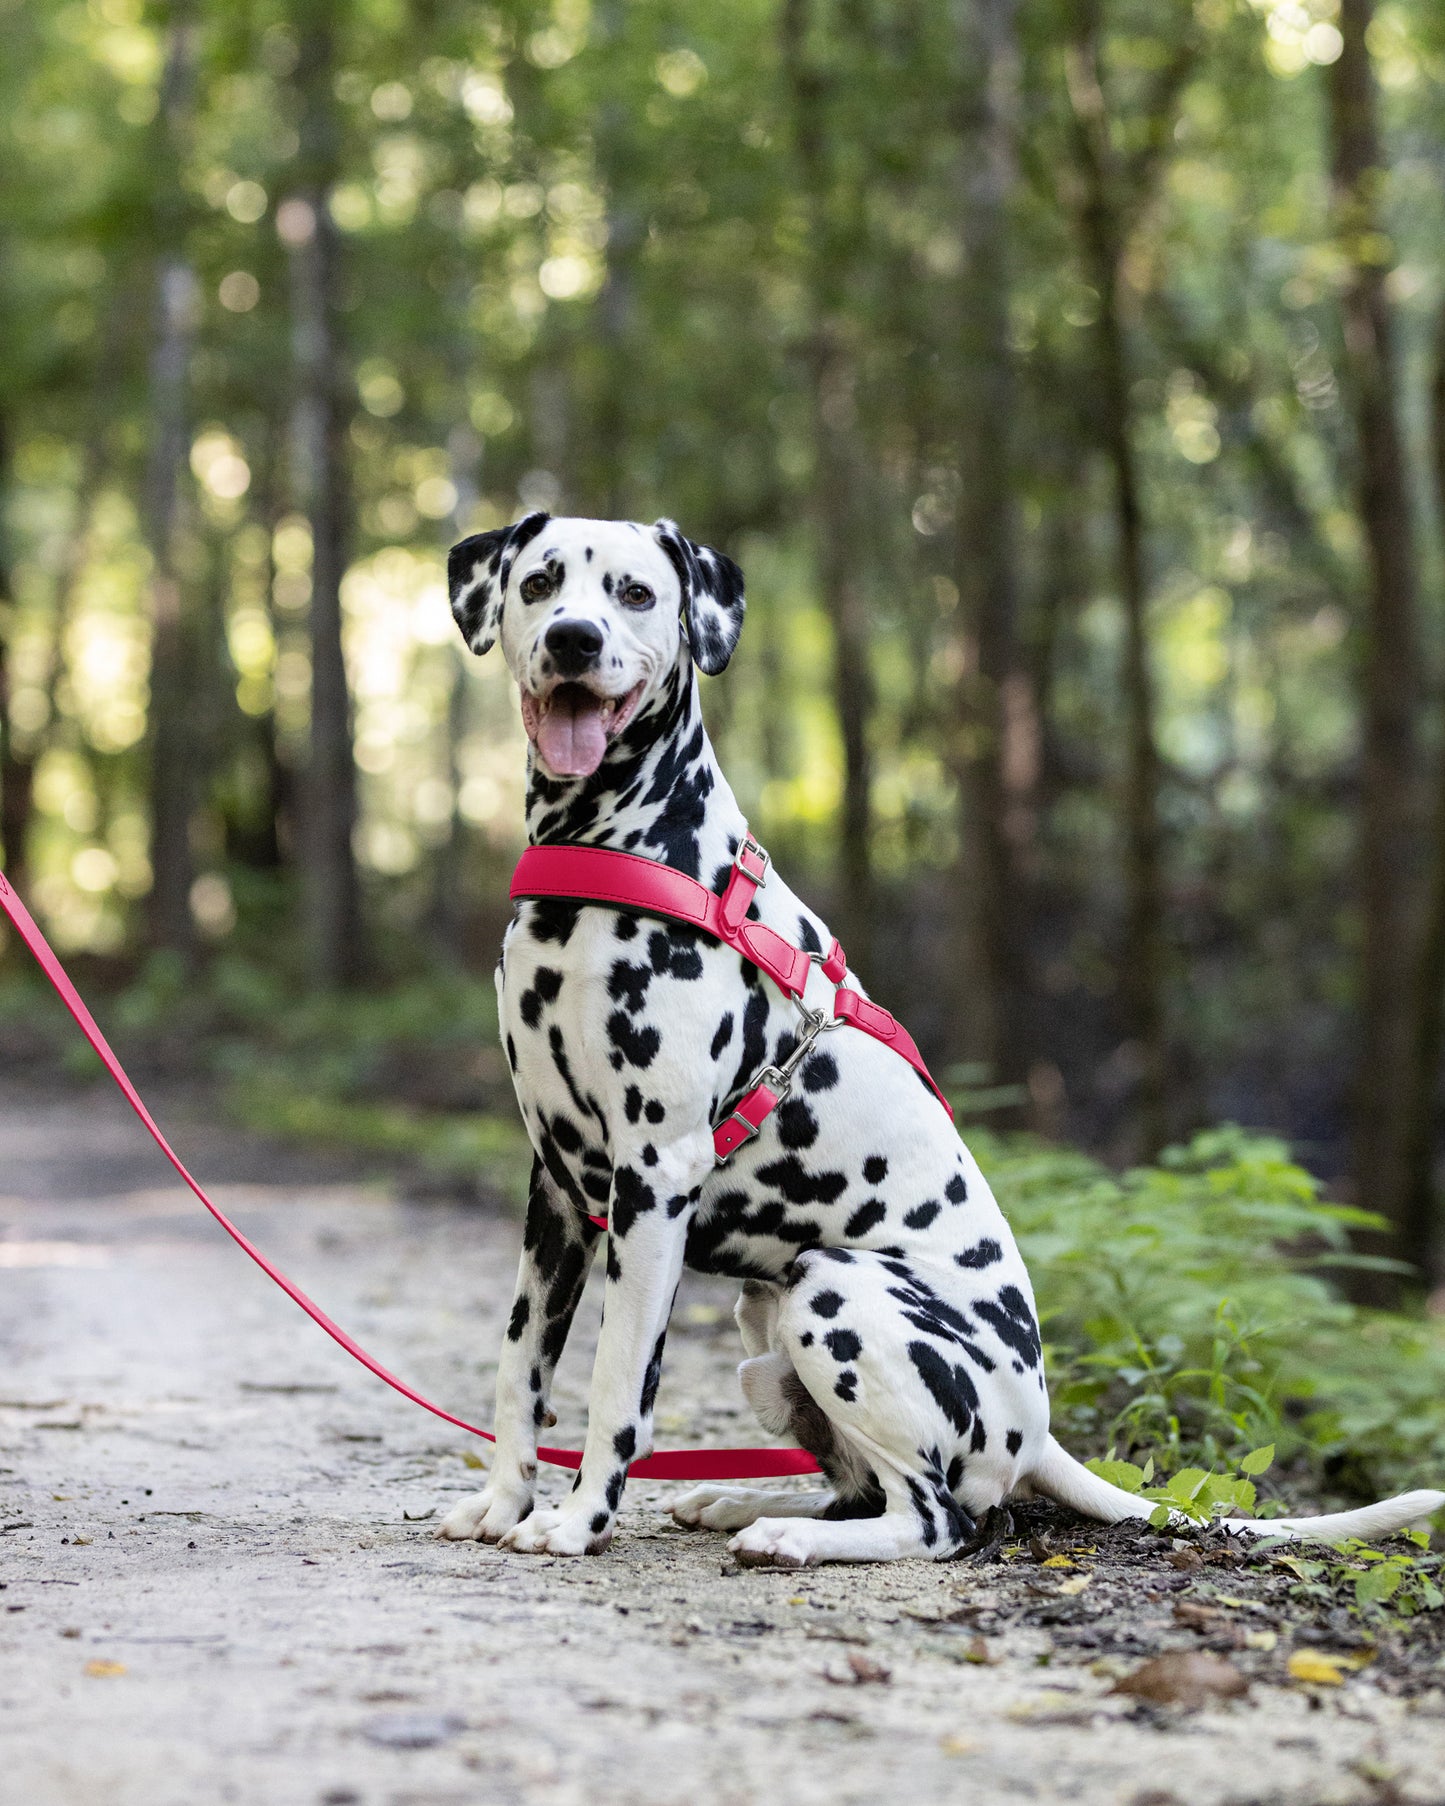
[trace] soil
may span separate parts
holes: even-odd
[[[676,1487],[633,1483],[611,1552],[579,1562],[434,1541],[435,1519],[476,1483],[484,1446],[396,1398],[341,1353],[219,1235],[111,1092],[43,1092],[11,1081],[0,1090],[0,1793],[27,1806],[292,1806],[465,1806],[797,1802],[1068,1800],[1086,1806],[1445,1800],[1445,1670],[1432,1617],[1371,1639],[1342,1608],[1301,1602],[1296,1574],[1213,1533],[1191,1541],[1136,1528],[1103,1530],[1041,1504],[1018,1511],[1012,1532],[971,1561],[784,1572],[736,1569],[722,1536],[676,1530],[663,1512]],[[520,1232],[501,1208],[418,1200],[355,1169],[269,1148],[208,1121],[198,1099],[167,1098],[161,1114],[223,1207],[380,1358],[439,1400],[484,1422]],[[758,1440],[738,1391],[731,1287],[689,1276],[679,1299],[659,1408],[659,1446]],[[591,1295],[559,1376],[557,1442],[577,1446],[598,1303]],[[1349,1657],[1337,1686],[1295,1680],[1288,1659],[1314,1649]]]

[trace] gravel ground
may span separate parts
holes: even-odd
[[[1285,1660],[1305,1640],[1348,1648],[1350,1629],[1289,1622],[1282,1571],[1242,1568],[1227,1547],[1184,1549],[1148,1532],[1101,1532],[1040,1507],[990,1562],[788,1572],[735,1571],[721,1537],[676,1531],[660,1510],[673,1488],[634,1484],[611,1553],[576,1563],[436,1542],[430,1533],[484,1448],[394,1397],[343,1356],[221,1238],[108,1091],[48,1097],[14,1083],[0,1089],[0,1797],[22,1806],[190,1806],[215,1800],[265,1806],[498,1806],[511,1802],[843,1802],[1026,1799],[1142,1806],[1445,1800],[1445,1696],[1416,1656],[1407,1681],[1384,1658],[1329,1689],[1293,1682]],[[495,1351],[510,1294],[519,1230],[503,1213],[422,1201],[221,1130],[173,1099],[164,1113],[221,1204],[382,1359],[456,1409],[486,1417]],[[755,1439],[732,1373],[739,1354],[727,1286],[689,1277],[678,1305],[659,1410],[661,1445]],[[1248,1696],[1192,1713],[1113,1690],[1150,1656],[1212,1649],[1249,1683]],[[582,1428],[594,1295],[559,1374],[557,1439],[574,1446]]]

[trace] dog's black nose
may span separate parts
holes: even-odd
[[[564,620],[553,623],[547,630],[544,643],[559,673],[566,677],[576,676],[595,662],[603,646],[603,634],[595,625],[585,620]]]

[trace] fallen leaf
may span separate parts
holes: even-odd
[[[97,1659],[86,1662],[84,1671],[86,1675],[95,1678],[112,1678],[124,1675],[127,1671],[126,1666],[118,1662]]]
[[[86,1535],[76,1535],[71,1539],[73,1544],[79,1546],[90,1546],[93,1542],[93,1537]]]
[[[1029,1552],[1035,1561],[1042,1564],[1047,1562],[1053,1552],[1046,1536],[1035,1532],[1030,1537],[1028,1543]]]
[[[1053,1554],[1044,1559],[1041,1565],[1051,1569],[1072,1569],[1077,1565],[1067,1556],[1060,1554]]]
[[[1058,1590],[1061,1596],[1076,1596],[1080,1594],[1090,1585],[1092,1577],[1089,1573],[1081,1573],[1063,1582]]]
[[[1299,1649],[1290,1655],[1287,1665],[1291,1677],[1303,1683],[1330,1686],[1341,1685],[1345,1674],[1365,1667],[1371,1657],[1312,1649]]]
[[[1244,1647],[1254,1650],[1268,1653],[1276,1648],[1279,1634],[1272,1630],[1257,1630],[1244,1633]]]
[[[963,1658],[966,1662],[977,1665],[989,1665],[991,1661],[987,1643],[982,1636],[975,1636],[968,1644],[963,1654]]]
[[[849,1651],[846,1659],[856,1684],[887,1684],[891,1679],[891,1669],[859,1651]]]
[[[1218,1656],[1199,1651],[1169,1651],[1146,1662],[1129,1676],[1115,1684],[1113,1691],[1161,1704],[1179,1705],[1192,1710],[1218,1700],[1240,1697],[1248,1692],[1248,1680],[1233,1664]]]
[[[435,1515],[436,1506],[414,1513],[403,1507],[403,1522],[423,1522]]]
[[[806,1596],[801,1595],[789,1596],[786,1603],[792,1606],[802,1605],[807,1603]]]
[[[1170,1550],[1165,1559],[1175,1569],[1185,1572],[1193,1572],[1201,1570],[1205,1564],[1203,1556],[1197,1549],[1189,1547]]]
[[[955,1734],[949,1734],[941,1738],[939,1747],[944,1754],[951,1756],[966,1756],[977,1752],[982,1747],[977,1739]]]
[[[467,1468],[477,1470],[485,1470],[486,1464],[481,1456],[472,1451],[468,1450],[463,1452],[462,1459]]]
[[[1217,1635],[1238,1635],[1237,1627],[1229,1615],[1213,1605],[1187,1600],[1175,1601],[1173,1613],[1176,1624],[1205,1633]]]

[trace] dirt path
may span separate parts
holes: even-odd
[[[1045,1569],[1024,1550],[994,1564],[734,1573],[720,1537],[674,1531],[658,1510],[669,1488],[633,1486],[613,1552],[598,1560],[526,1559],[432,1540],[434,1513],[475,1483],[467,1440],[392,1396],[339,1353],[220,1238],[105,1092],[54,1101],[12,1086],[0,1095],[0,1795],[26,1806],[252,1806],[430,1806],[532,1802],[749,1803],[1064,1799],[1082,1803],[1419,1801],[1445,1798],[1445,1695],[1402,1700],[1367,1672],[1330,1691],[1294,1685],[1255,1626],[1272,1621],[1227,1569],[1177,1570],[1160,1539],[1049,1531],[1074,1567]],[[184,1120],[175,1137],[245,1227],[376,1353],[444,1401],[484,1417],[519,1232],[505,1217],[404,1198]],[[689,1279],[680,1302],[659,1409],[662,1444],[754,1437],[737,1394],[730,1288]],[[1254,1679],[1248,1700],[1182,1717],[1110,1692],[1113,1682],[1159,1648],[1215,1646]],[[581,1336],[562,1364],[557,1440],[579,1435],[589,1348]]]

